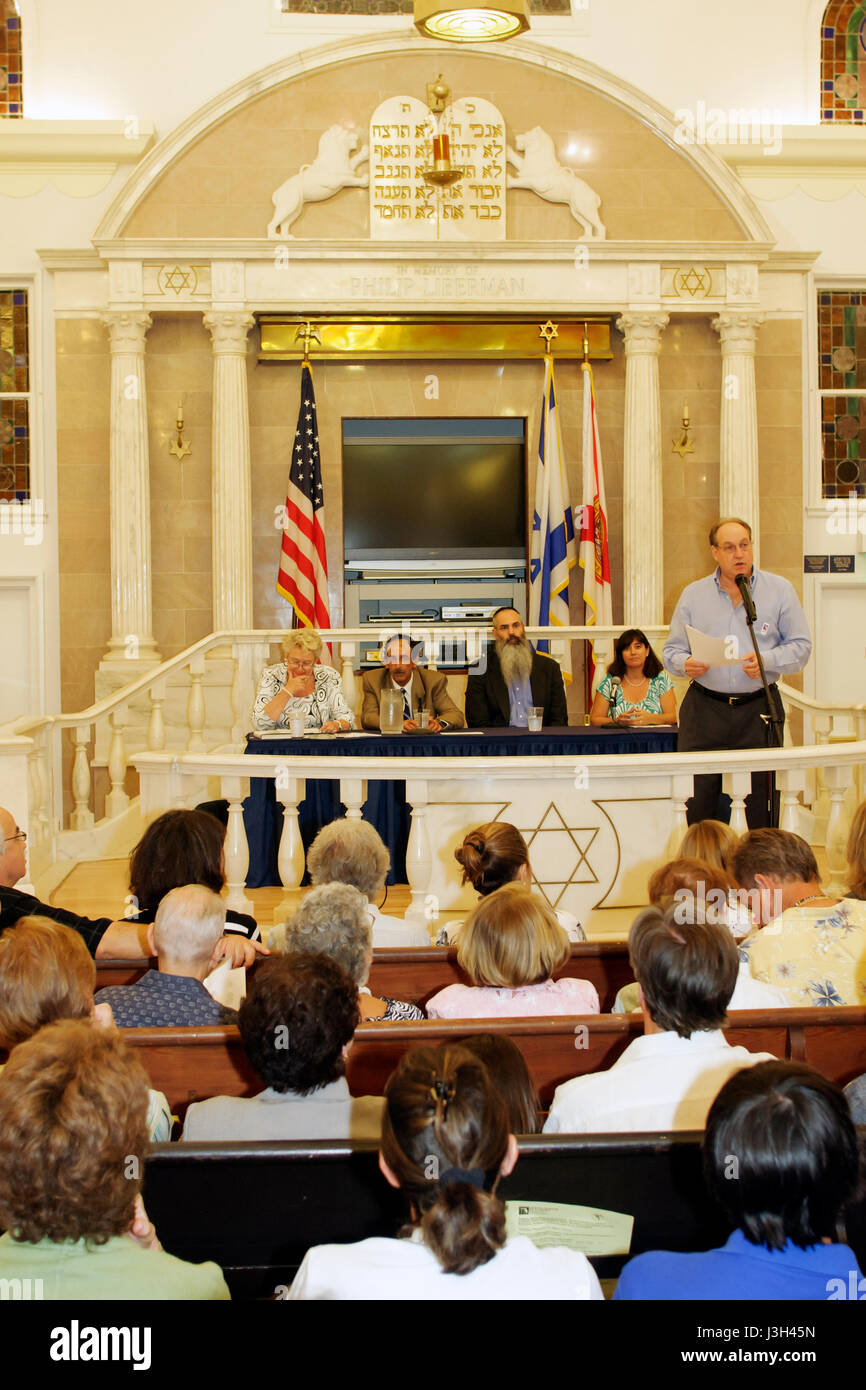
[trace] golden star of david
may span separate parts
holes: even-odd
[[[573,884],[599,883],[599,879],[586,856],[599,833],[599,827],[571,827],[567,825],[558,808],[551,801],[535,827],[519,827],[529,848],[538,836],[551,833],[560,834],[565,833],[572,842],[577,858],[567,878],[554,880],[545,879],[546,888],[554,886],[561,888],[553,901],[537,879],[538,886],[551,907],[555,908],[568,888]],[[577,876],[583,865],[586,869],[586,875]]]
[[[179,295],[184,290],[194,290],[192,269],[175,265],[170,271],[163,276],[164,285]]]
[[[709,289],[706,270],[700,271],[693,265],[685,275],[681,271],[678,276],[679,288],[686,291],[693,297],[701,290],[707,293]]]
[[[553,324],[549,318],[544,324],[539,327],[539,335],[545,339],[546,345],[549,349],[552,340],[558,336],[558,325]]]

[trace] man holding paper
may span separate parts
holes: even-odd
[[[688,675],[693,680],[679,710],[678,751],[702,751],[764,747],[768,745],[765,696],[738,580],[749,590],[756,610],[754,632],[772,690],[778,676],[794,673],[804,668],[813,648],[805,616],[792,585],[782,577],[753,567],[751,527],[739,518],[726,518],[714,524],[708,535],[716,572],[685,587],[673,615],[663,655],[665,667],[674,675]],[[721,789],[721,776],[696,776],[694,795],[687,804],[688,823],[718,816],[717,802]],[[751,829],[770,824],[768,774],[753,774],[751,795],[746,799],[746,818]]]

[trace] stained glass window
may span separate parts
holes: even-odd
[[[866,109],[866,4],[861,0],[830,0],[824,13],[821,30],[821,74],[820,113],[822,121],[843,122],[863,122]]]
[[[24,501],[30,498],[30,363],[28,328],[28,295],[26,289],[0,289],[0,501]]]
[[[0,0],[0,117],[23,117],[22,96],[21,24],[15,0]]]
[[[818,295],[819,382],[821,402],[822,470],[823,496],[827,498],[846,497],[852,493],[859,497],[866,497],[866,291],[822,291]]]

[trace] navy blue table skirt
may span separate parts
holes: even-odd
[[[300,756],[463,757],[467,758],[562,755],[580,757],[604,754],[666,753],[676,751],[677,729],[669,726],[620,730],[582,726],[531,733],[523,729],[470,730],[446,735],[384,735],[357,737],[347,734],[328,739],[310,738],[259,739],[250,734],[245,752],[265,756]],[[253,888],[280,884],[277,858],[283,815],[271,778],[251,778],[251,793],[244,803],[244,818],[250,854],[247,886]],[[388,883],[406,883],[406,853],[410,821],[403,781],[368,781],[369,796],[363,807],[363,816],[376,827],[392,856]],[[346,812],[339,799],[339,780],[307,780],[305,799],[298,804],[299,826],[305,852],[321,827]]]

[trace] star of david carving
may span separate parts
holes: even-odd
[[[700,291],[708,294],[709,288],[706,270],[700,271],[693,265],[686,274],[679,273],[678,278],[680,291],[685,291],[693,297]]]
[[[163,278],[165,286],[179,295],[184,290],[192,290],[196,287],[192,284],[192,268],[184,268],[176,264]]]
[[[599,879],[588,858],[588,853],[599,833],[599,827],[571,827],[567,825],[558,808],[551,801],[534,827],[519,827],[530,849],[537,838],[546,834],[566,835],[574,847],[575,860],[566,879],[545,879],[546,888],[559,887],[555,900],[551,900],[541,883],[537,883],[551,907],[555,908],[571,884],[599,883]],[[578,875],[583,865],[587,873]]]

